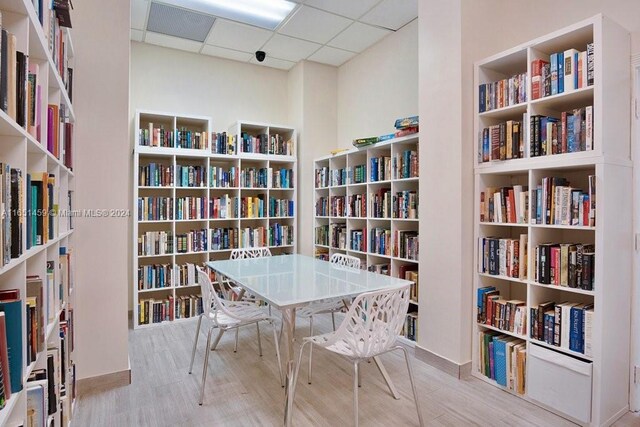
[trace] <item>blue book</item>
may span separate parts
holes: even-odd
[[[560,52],[555,55],[557,55],[558,79],[557,77],[558,85],[558,93],[563,93],[564,91],[564,52]]]
[[[482,84],[479,87],[479,111],[480,113],[485,112],[486,108],[486,85]]]
[[[566,134],[567,140],[567,150],[569,153],[578,151],[576,146],[574,126],[574,122],[573,115],[567,114],[567,121],[566,119],[567,126],[567,130]]]
[[[542,221],[542,187],[538,185],[536,192],[537,201],[536,204],[536,223],[541,225]]]
[[[477,291],[477,303],[478,313],[482,313],[484,310],[484,295],[488,292],[495,290],[495,287],[491,286],[489,287],[479,288]]]
[[[584,342],[583,337],[583,319],[584,315],[583,311],[584,307],[584,303],[571,308],[570,315],[570,336],[569,349],[576,352],[582,353],[584,352],[583,347]]]
[[[498,384],[504,387],[508,386],[507,385],[506,358],[506,337],[496,337],[493,341],[493,351],[494,369],[495,379]]]
[[[573,69],[574,85],[574,89],[578,89],[580,83],[578,77],[578,71],[579,53],[575,53],[572,65],[573,63]]]
[[[22,331],[23,322],[22,307],[22,300],[12,300],[10,301],[4,301],[0,302],[0,311],[4,312],[5,320],[7,352],[8,354],[11,389],[11,393],[16,393],[22,390],[23,362],[22,342],[23,338]]]
[[[558,73],[557,54],[551,54],[550,58],[551,90],[551,95],[556,95],[558,92]]]

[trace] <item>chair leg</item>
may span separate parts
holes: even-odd
[[[312,374],[312,353],[313,345],[310,346],[309,355],[308,378],[308,384],[311,384]],[[309,331],[309,336],[313,336],[313,316],[310,316]]]
[[[261,340],[259,324],[260,323],[256,322],[257,332],[257,337],[259,353],[259,355],[261,358],[263,354],[262,351]]]
[[[302,359],[305,346],[308,344],[312,347],[313,347],[313,343],[309,341],[304,341],[300,349],[300,352],[298,358],[298,362],[295,367],[294,374],[293,382],[294,386],[294,391],[291,392],[295,392],[295,386],[296,386],[299,373],[299,371]]]
[[[220,329],[220,330],[213,343],[211,347],[211,351],[215,351],[215,350],[225,331],[224,329]]]
[[[280,353],[278,337],[277,330],[276,326],[274,322],[270,322],[272,323],[273,332],[274,336],[274,342],[276,349],[276,353],[279,372],[280,381],[281,383],[281,387],[284,387],[284,380],[282,368],[281,357]]]
[[[332,322],[333,329],[334,333],[336,331],[335,314],[333,311],[331,312]]]
[[[359,368],[358,363],[356,360],[354,363],[354,378],[353,385],[354,389],[353,396],[354,423],[355,426],[358,427],[359,424],[358,419],[358,402],[359,372]]]
[[[235,330],[235,336],[234,353],[238,352],[237,351],[239,338],[239,327],[236,327]]]
[[[204,361],[202,379],[201,392],[200,394],[199,405],[203,405],[204,392],[205,388],[207,371],[208,367],[208,361],[210,352],[206,350]],[[206,348],[210,348],[209,347],[211,340],[211,336],[213,329],[212,326],[208,331]]]
[[[358,382],[358,387],[361,387],[361,383],[362,369],[360,368],[358,368],[358,374],[357,378]]]
[[[417,392],[415,385],[414,375],[410,359],[406,348],[400,346],[395,347],[401,349],[404,354],[405,359],[410,379],[410,381],[418,415],[419,423],[421,427],[424,425],[422,415],[420,410]]]
[[[202,319],[202,315],[199,315],[197,325],[196,333],[193,347],[189,371],[189,375],[190,373],[191,375],[193,366],[197,345],[201,324]]]

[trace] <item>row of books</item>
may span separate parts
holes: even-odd
[[[524,158],[524,138],[525,130],[523,126],[524,121],[509,120],[502,123],[483,128],[479,135],[480,141],[479,163],[501,160],[507,160],[520,158]]]
[[[526,383],[526,342],[522,340],[492,331],[478,331],[479,349],[479,364],[478,369],[481,374],[495,381],[499,385],[522,395],[525,393]]]
[[[148,164],[139,166],[138,177],[138,186],[161,187],[169,187],[173,186],[174,180],[174,170],[172,166],[160,163],[152,162]]]
[[[418,322],[418,312],[409,312],[405,318],[405,322],[401,331],[400,335],[410,340],[415,341],[417,340],[418,332],[417,334]]]
[[[392,212],[393,218],[408,219],[418,219],[418,196],[417,191],[405,190],[403,191],[397,192],[393,199]]]
[[[317,168],[315,171],[315,188],[324,188],[329,187],[329,177],[330,179],[329,171],[329,167],[320,167],[322,168]]]
[[[527,90],[528,78],[527,73],[521,73],[498,81],[486,83],[479,86],[479,111],[480,113],[519,104],[527,101]]]
[[[331,201],[330,206],[330,215],[336,217],[346,217],[347,213],[346,196],[331,196],[330,201]]]
[[[591,291],[593,289],[595,273],[595,248],[593,244],[569,243],[544,243],[535,247],[535,266],[534,270],[535,274],[535,279],[536,283],[582,289]]]
[[[176,267],[175,265],[167,264],[152,264],[150,265],[142,265],[138,267],[137,276],[137,289],[139,290],[158,289],[172,287],[174,286],[174,278]]]
[[[44,244],[57,235],[57,221],[54,220],[58,210],[57,200],[58,200],[57,188],[55,185],[55,175],[44,172],[26,175],[26,209],[23,220],[26,224],[26,250],[34,246]]]
[[[230,155],[237,154],[237,137],[234,135],[227,135],[227,132],[217,133],[213,132],[211,139],[212,143],[211,146],[211,150],[213,154],[228,154]]]
[[[557,303],[552,301],[547,301],[530,308],[530,337],[551,345],[583,354],[588,357],[593,356],[592,339],[594,308],[594,304],[583,304],[572,302]]]
[[[345,185],[349,183],[348,176],[348,172],[347,168],[343,168],[339,169],[330,169],[330,185],[333,187]]]
[[[381,227],[375,227],[370,230],[370,242],[369,244],[370,252],[381,255],[391,256],[391,230]]]
[[[354,194],[348,196],[347,209],[347,216],[354,217],[367,218],[367,207],[366,198],[365,194]]]
[[[405,150],[393,157],[393,179],[404,179],[418,177],[419,175],[419,155],[418,150],[419,144],[416,144],[416,150]]]
[[[569,225],[576,226],[595,226],[596,218],[595,204],[596,200],[596,175],[588,175],[588,188],[586,192],[580,189],[571,187],[568,179],[557,177],[544,177],[531,195],[532,215],[531,224]]]
[[[561,113],[559,118],[551,116],[535,115],[530,116],[530,157],[589,151],[594,149],[593,124],[593,106],[586,106]]]
[[[528,198],[529,194],[527,186],[516,185],[505,187],[488,187],[480,193],[480,222],[504,223],[523,224],[528,224]]]
[[[528,234],[520,234],[519,238],[480,237],[478,240],[478,272],[484,274],[509,277],[527,280],[527,250]]]
[[[206,168],[202,166],[192,165],[175,165],[176,170],[175,173],[176,181],[175,185],[179,187],[205,187],[207,182],[206,175]]]
[[[492,286],[477,288],[477,322],[497,328],[501,330],[511,332],[523,336],[527,333],[527,309],[525,301],[514,299],[505,299],[501,298],[500,291]]]
[[[209,200],[205,197],[197,196],[187,196],[185,197],[180,197],[176,199],[175,216],[169,216],[168,219],[184,220],[193,219],[203,219],[207,218],[207,205],[209,208],[209,218],[218,218],[211,214],[220,213],[220,205],[226,206],[224,198],[213,198]]]
[[[284,135],[276,134],[262,134],[252,135],[246,132],[242,132],[240,137],[241,145],[240,143],[241,152],[246,153],[255,153],[277,155],[282,155],[293,156],[295,152],[295,141],[292,139],[285,139]]]
[[[322,225],[314,227],[314,241],[316,245],[329,246],[330,240],[330,230],[329,225]]]
[[[349,248],[354,251],[367,252],[367,235],[366,228],[362,229],[350,230]]]
[[[294,200],[286,199],[277,199],[273,197],[269,197],[269,202],[268,213],[271,218],[280,217],[290,217],[294,216],[295,212],[295,207]]]
[[[379,157],[375,157],[370,159],[370,182],[374,182],[390,180],[392,177],[392,171],[391,156],[381,156]]]
[[[174,249],[176,254],[243,248],[272,246],[292,246],[294,241],[294,225],[273,223],[266,227],[219,228],[192,230],[174,235],[172,231],[148,231],[141,234],[138,238],[138,256],[174,255]]]
[[[143,325],[160,323],[164,321],[172,321],[178,319],[189,318],[199,316],[203,311],[201,295],[184,295],[174,298],[172,295],[160,300],[150,299],[140,300],[138,304],[138,324]]]
[[[396,131],[393,133],[372,137],[357,138],[352,141],[353,147],[360,148],[380,142],[389,140],[417,133],[419,130],[419,116],[411,116],[395,120],[394,126]]]
[[[357,165],[352,168],[350,167],[347,168],[348,174],[348,184],[354,184],[365,183],[367,179],[366,164]]]
[[[373,272],[378,274],[389,275],[390,275],[390,265],[387,263],[379,263],[377,264],[373,264],[369,265],[366,267],[368,271]]]
[[[342,249],[346,249],[347,243],[346,245],[347,237],[347,228],[345,224],[332,224],[329,226],[330,230],[330,246],[334,248]]]
[[[218,188],[239,187],[239,178],[238,167],[232,166],[225,170],[225,167],[212,165],[210,169],[209,182],[209,186],[212,188]]]
[[[174,217],[174,200],[172,197],[152,196],[138,198],[137,210],[138,214],[137,221],[149,221],[172,220]],[[190,204],[187,198],[183,198],[184,203]]]
[[[392,209],[392,201],[391,190],[387,188],[381,188],[376,191],[369,194],[369,204],[371,208],[370,215],[375,218],[390,218]]]
[[[315,258],[321,260],[326,261],[330,261],[329,250],[325,248],[315,248],[314,255]]]
[[[20,213],[23,211],[24,203],[21,189],[23,188],[23,178],[21,169],[11,168],[7,163],[0,163],[0,194],[2,199],[0,205],[3,211],[0,217],[1,224],[0,231],[0,241],[3,243],[0,246],[0,251],[2,255],[2,264],[6,266],[13,258],[17,258],[23,254],[22,237],[25,217]]]
[[[536,99],[544,97],[563,93],[593,85],[594,81],[594,44],[592,42],[587,44],[587,50],[582,52],[572,48],[567,50],[550,54],[548,61],[543,59],[537,59],[531,62],[532,82],[532,99]]]
[[[405,259],[414,260],[418,261],[419,251],[419,237],[417,231],[411,231],[395,230],[393,252],[393,256]]]
[[[328,197],[319,197],[316,199],[315,208],[315,215],[318,216],[329,216],[329,206]]]
[[[173,130],[166,130],[163,125],[155,128],[153,123],[149,123],[147,128],[139,129],[139,145],[144,146],[158,147],[179,148],[208,150],[209,146],[208,132],[204,131],[189,130],[185,127]]]

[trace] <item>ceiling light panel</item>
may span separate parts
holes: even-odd
[[[162,0],[166,3],[185,8],[252,25],[268,29],[273,31],[288,16],[295,7],[296,3],[286,0]]]
[[[204,42],[208,35],[215,19],[213,16],[160,3],[152,2],[147,25],[147,30],[152,32],[195,41],[200,42]]]

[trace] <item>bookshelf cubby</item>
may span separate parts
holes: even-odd
[[[68,425],[74,413],[76,393],[73,314],[75,305],[74,278],[74,244],[75,188],[73,127],[76,121],[72,100],[74,57],[71,29],[60,27],[55,12],[47,2],[29,1],[0,1],[0,19],[3,32],[3,70],[9,70],[3,77],[7,90],[0,90],[0,151],[1,199],[4,210],[0,216],[0,253],[0,292],[4,295],[0,304],[7,336],[19,339],[2,345],[9,358],[8,370],[3,369],[3,376],[10,381],[9,390],[4,389],[3,397],[10,396],[0,409],[0,426],[29,425],[29,412],[39,400],[31,395],[40,386],[33,382],[33,375],[54,377],[56,402],[53,413],[46,417],[46,425]],[[47,370],[49,356],[54,361],[55,369]],[[8,295],[15,291],[19,294],[14,300]],[[40,4],[42,13],[35,10]]]
[[[628,410],[631,267],[631,196],[626,190],[631,187],[629,116],[629,34],[610,19],[599,15],[480,61],[473,67],[476,91],[474,125],[478,154],[475,164],[475,251],[477,268],[474,277],[473,375],[502,389],[537,404],[584,426],[610,425]],[[578,64],[592,57],[580,72],[590,72],[591,83],[572,81],[566,90],[556,89],[544,97],[545,85],[561,80],[557,72],[537,78],[536,61],[559,61],[557,53],[575,59],[588,50]],[[526,72],[526,98],[520,102],[483,111],[483,85]],[[511,133],[513,122],[521,122],[522,128]]]
[[[296,252],[297,186],[296,131],[289,127],[242,121],[230,125],[228,132],[217,134],[212,131],[212,119],[207,117],[138,110],[136,114],[134,143],[133,236],[134,249],[132,287],[134,306],[134,328],[147,327],[191,317],[200,310],[199,291],[194,265],[200,265],[210,260],[227,259],[235,247],[268,247],[274,255]],[[242,146],[242,134],[253,136],[252,143],[265,143],[266,152],[247,152],[253,145]],[[270,142],[288,150],[285,154],[269,153]],[[156,202],[150,207],[158,219],[149,219],[149,199]],[[141,304],[145,304],[142,313],[149,309],[148,319],[140,316]],[[151,133],[157,136],[148,143],[146,137]],[[142,236],[149,245],[140,247]],[[179,131],[184,142],[178,147]],[[154,249],[150,254],[138,249]],[[182,167],[181,178],[178,177],[178,166]],[[166,206],[161,213],[156,205]]]
[[[362,267],[397,277],[403,272],[415,272],[417,277],[418,260],[417,253],[406,253],[403,247],[396,250],[398,237],[403,236],[409,237],[418,234],[418,151],[419,135],[415,134],[382,142],[363,148],[349,150],[315,159],[314,218],[314,256],[328,260],[333,253],[343,253],[360,258]],[[419,299],[417,289],[419,283],[413,288],[409,312],[401,340],[410,345],[415,344]],[[372,174],[373,164],[379,165]]]

